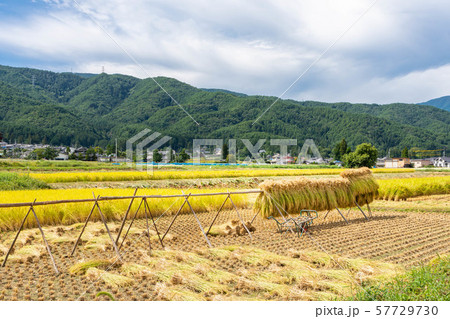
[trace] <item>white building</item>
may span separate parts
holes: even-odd
[[[450,168],[450,157],[438,157],[433,159],[433,164],[435,167]]]

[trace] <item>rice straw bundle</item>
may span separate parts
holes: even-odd
[[[350,189],[358,205],[363,205],[372,202],[377,195],[379,186],[373,177],[371,171],[367,167],[357,169],[347,170],[340,173],[340,176],[349,180],[350,182]]]
[[[259,194],[254,207],[255,211],[261,209],[262,216],[266,217],[279,214],[278,213],[275,203],[283,210],[291,213],[296,213],[303,209],[311,209],[319,211],[324,210],[330,210],[340,206],[342,208],[355,206],[355,200],[359,204],[364,204],[373,200],[377,192],[378,186],[371,174],[369,169],[364,168],[362,169],[348,170],[341,173],[341,179],[330,178],[314,180],[305,178],[300,178],[292,180],[265,181],[258,186],[265,192]]]

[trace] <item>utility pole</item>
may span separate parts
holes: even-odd
[[[115,140],[116,147],[115,152],[115,160],[117,163],[118,153],[118,148],[117,137]]]

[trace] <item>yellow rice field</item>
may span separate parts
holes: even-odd
[[[380,187],[378,197],[379,199],[390,200],[403,200],[410,197],[440,194],[450,194],[450,176],[446,175],[447,176],[425,177],[416,178],[396,179],[378,180]]]
[[[47,201],[67,199],[84,199],[93,198],[93,192],[98,196],[132,196],[135,189],[79,189],[75,190],[67,189],[12,191],[0,191],[0,203],[17,203],[38,201]],[[36,206],[35,210],[42,225],[47,225],[71,224],[85,221],[94,203],[87,203],[75,203],[41,206]],[[12,230],[18,228],[28,208],[0,208],[0,230]],[[175,214],[183,202],[184,198],[165,198],[161,199],[147,199],[153,216],[158,216],[165,212],[169,215]],[[108,220],[121,220],[128,207],[130,200],[115,200],[113,201],[103,201],[99,204],[103,213]],[[191,197],[189,200],[195,212],[208,211],[218,209],[225,199],[226,195],[212,196]],[[166,195],[183,194],[179,189],[139,189],[137,195]],[[237,207],[245,207],[249,204],[248,195],[233,195],[232,198]],[[186,190],[186,193],[206,193],[212,190]],[[35,226],[33,218],[29,216],[26,228]],[[135,200],[132,207],[133,214],[137,210],[140,200]],[[100,220],[99,215],[96,211],[92,220]],[[189,208],[186,204],[181,213],[189,212]],[[227,189],[215,189],[214,192],[227,192]],[[142,207],[138,216],[143,217],[145,212]],[[225,208],[232,209],[229,200]]]
[[[122,181],[150,180],[183,179],[220,178],[251,177],[276,176],[297,176],[320,175],[338,175],[345,169],[267,169],[250,169],[204,170],[175,171],[155,170],[151,173],[137,171],[101,172],[68,172],[46,173],[30,173],[29,176],[43,181],[47,183],[84,182]],[[373,173],[407,173],[414,172],[414,169],[391,169],[377,168],[372,170]]]

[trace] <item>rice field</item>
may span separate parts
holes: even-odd
[[[67,172],[45,173],[30,173],[29,176],[47,183],[91,182],[122,181],[155,180],[197,179],[208,178],[224,178],[247,177],[280,176],[300,176],[323,175],[338,175],[345,169],[273,169],[269,168],[267,169],[246,169],[202,170],[190,170],[186,171],[166,170],[159,170],[155,169],[152,173],[138,171],[84,172]],[[372,170],[373,173],[409,173],[414,172],[414,169],[391,169],[377,168]]]
[[[404,200],[411,197],[440,194],[450,194],[450,176],[446,175],[441,176],[400,179],[377,180],[380,186],[378,194],[378,199],[389,200]]]
[[[75,190],[65,189],[30,190],[22,191],[0,191],[0,203],[26,203],[36,201],[45,201],[93,198],[93,193],[97,196],[132,196],[135,189],[79,189]],[[66,225],[85,221],[93,205],[92,201],[85,203],[74,203],[40,206],[36,206],[35,210],[41,223],[45,225]],[[20,208],[0,208],[0,230],[13,230],[18,228],[29,207]],[[175,214],[185,198],[168,198],[154,199],[147,199],[153,216],[158,216],[164,213],[168,215]],[[113,201],[103,201],[99,204],[103,213],[108,220],[122,220],[131,200],[115,200]],[[191,197],[189,200],[195,212],[206,212],[218,209],[225,199],[226,195],[212,196]],[[136,195],[166,195],[183,194],[180,189],[139,189]],[[249,203],[247,195],[233,195],[232,198],[237,207],[246,207]],[[36,227],[34,220],[31,215],[25,224],[25,228]],[[204,193],[211,192],[211,190],[204,190],[194,189],[187,190],[185,194],[194,193]],[[131,210],[134,214],[141,200],[135,200]],[[142,206],[137,216],[140,218],[144,218],[144,210]],[[190,212],[188,205],[184,205],[181,214]],[[100,219],[98,213],[94,213],[92,217],[95,221]],[[215,189],[214,192],[227,192],[227,189]],[[228,200],[225,209],[233,208]]]
[[[448,230],[450,223],[450,214],[413,212],[374,211],[374,217],[366,222],[355,208],[348,217],[351,224],[345,224],[340,217],[316,220],[309,230],[309,236],[298,237],[293,234],[277,234],[274,222],[258,217],[254,223],[256,230],[252,233],[252,237],[219,235],[210,238],[213,248],[208,248],[194,217],[190,215],[181,215],[168,234],[173,236],[165,240],[166,250],[161,250],[157,239],[152,240],[152,256],[148,256],[148,241],[143,232],[146,227],[144,220],[139,220],[134,224],[122,251],[124,262],[110,267],[111,260],[115,261],[109,238],[100,222],[90,223],[83,237],[84,241],[73,257],[67,257],[80,230],[79,225],[63,226],[47,226],[44,230],[61,274],[56,277],[38,229],[26,229],[19,237],[15,251],[8,260],[6,267],[0,267],[0,277],[3,285],[0,291],[0,300],[106,300],[105,296],[99,297],[99,292],[106,291],[118,300],[346,300],[358,291],[358,284],[377,286],[409,268],[450,253]],[[0,241],[0,251],[5,252],[14,237],[14,232],[3,232]],[[202,225],[208,225],[214,217],[214,212],[197,214]],[[230,210],[218,217],[217,224],[222,224],[237,217]],[[171,221],[171,216],[164,216],[157,223],[159,229],[166,230]],[[241,213],[244,220],[252,219],[253,210],[242,208]],[[109,222],[110,229],[116,235],[119,222]],[[446,195],[441,201],[443,205],[448,204],[450,195]]]

